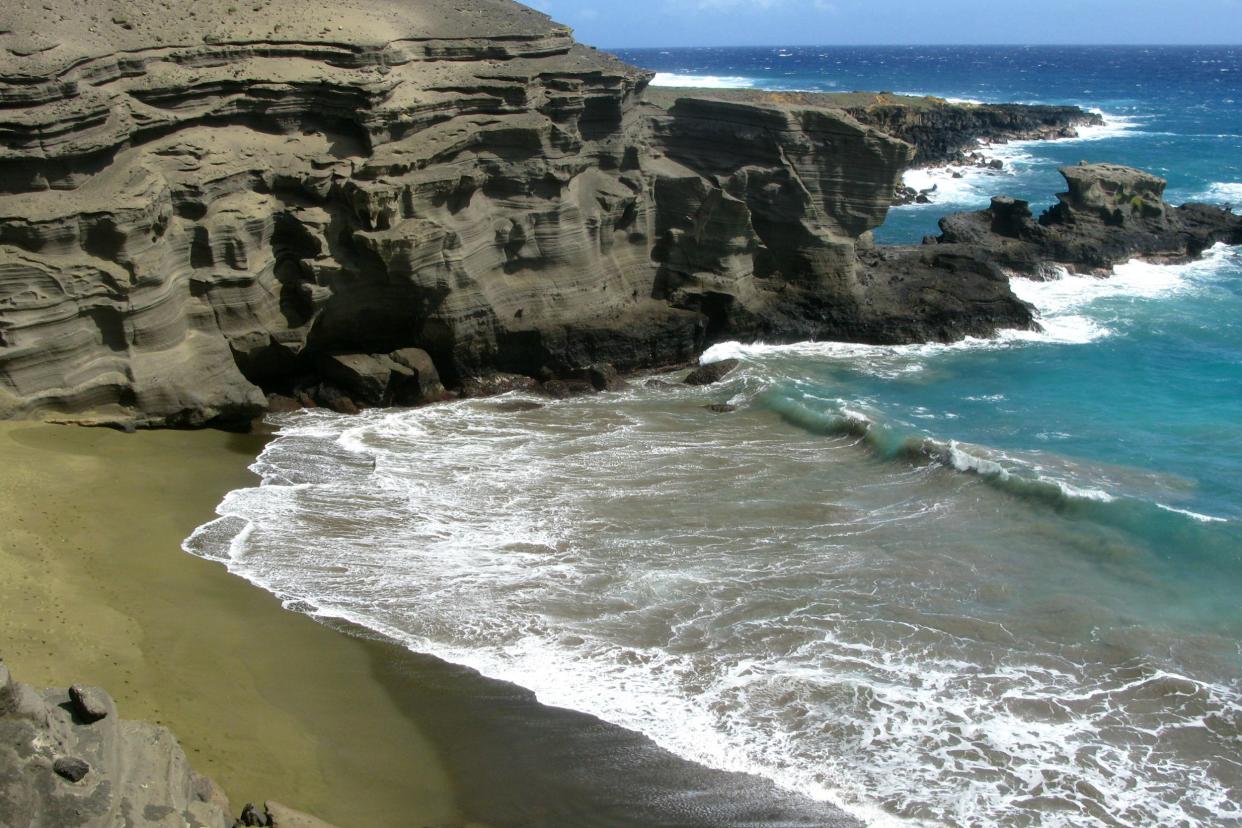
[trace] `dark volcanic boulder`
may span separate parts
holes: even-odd
[[[859,329],[856,340],[897,344],[913,341],[951,342],[967,335],[986,337],[1003,328],[1029,329],[1035,327],[1032,308],[1013,294],[1006,272],[979,246],[964,244],[880,248],[859,258],[871,287],[866,298],[865,327]]]
[[[90,724],[106,717],[114,710],[110,697],[98,688],[79,685],[69,687],[69,695],[74,714],[80,722]]]
[[[706,385],[718,382],[739,365],[739,360],[731,358],[707,364],[695,369],[685,378],[684,383],[690,385]]]
[[[503,373],[490,373],[481,376],[467,377],[462,381],[460,394],[464,398],[470,398],[494,396],[515,391],[536,391],[539,387],[539,382],[531,377],[523,375]]]
[[[321,374],[326,380],[342,390],[357,404],[367,407],[389,405],[411,405],[443,398],[444,390],[434,364],[427,352],[417,348],[406,348],[387,354],[341,354],[326,356],[321,361]]]
[[[75,757],[62,757],[54,761],[53,766],[54,773],[70,782],[75,783],[84,779],[90,770],[90,765],[83,760]]]

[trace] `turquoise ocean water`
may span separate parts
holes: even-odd
[[[265,485],[231,493],[187,545],[314,614],[347,618],[426,651],[534,689],[541,699],[637,729],[690,760],[764,775],[789,789],[838,803],[876,825],[1242,825],[1242,252],[1219,247],[1191,265],[1124,264],[1111,279],[1072,276],[1013,287],[1039,309],[1045,332],[930,346],[720,343],[705,358],[740,357],[744,364],[722,386],[669,392],[642,388],[515,413],[486,400],[347,417],[314,411],[279,417],[281,434],[255,463]],[[1107,125],[1073,140],[989,148],[1007,163],[1001,173],[910,173],[913,184],[938,183],[936,204],[893,210],[879,240],[918,241],[944,212],[979,208],[1000,192],[1048,206],[1061,185],[1056,167],[1083,159],[1127,163],[1167,177],[1169,200],[1242,204],[1242,48],[909,48],[671,49],[620,53],[658,72],[656,83],[822,90],[887,90],[975,100],[1080,104],[1103,112]],[[728,400],[740,410],[722,417],[701,406]]]

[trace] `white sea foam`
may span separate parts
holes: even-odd
[[[1078,136],[1073,138],[1054,139],[1061,143],[1087,142],[1127,136],[1144,134],[1140,129],[1143,120],[1139,117],[1109,113],[1097,108],[1092,108],[1088,110],[1102,117],[1103,123],[1099,125],[1086,125],[1077,128]]]
[[[986,476],[993,476],[1006,480],[1010,478],[1010,472],[996,461],[976,456],[963,449],[956,441],[951,441],[949,447],[949,456],[952,466],[959,471],[971,472]]]
[[[903,184],[920,191],[936,188],[929,196],[933,204],[963,206],[986,205],[998,188],[998,180],[1019,174],[1040,162],[1036,154],[1039,145],[1051,142],[1060,144],[1095,141],[1141,134],[1137,131],[1142,122],[1136,117],[1104,113],[1100,110],[1092,109],[1104,119],[1103,125],[1088,125],[1077,128],[1078,137],[1041,140],[1014,141],[998,145],[981,140],[977,151],[987,159],[1000,160],[1004,166],[999,170],[973,165],[949,165],[934,167],[913,168],[903,173]],[[904,205],[894,209],[906,209],[920,205]]]
[[[893,94],[908,97],[925,97],[938,98],[953,104],[966,105],[983,105],[988,102],[978,99],[964,97],[946,96],[929,93],[913,91],[895,91]]]
[[[782,502],[803,496],[807,487],[788,488],[778,470],[802,449],[819,464],[834,442],[786,443],[747,428],[717,452],[692,420],[680,431],[660,431],[616,403],[586,398],[519,415],[502,414],[488,401],[463,401],[405,412],[369,411],[351,419],[320,410],[292,416],[254,465],[265,485],[230,493],[219,508],[222,518],[195,531],[185,549],[220,561],[302,611],[348,619],[408,645],[532,689],[544,703],[581,710],[644,733],[670,751],[714,767],[763,775],[788,789],[836,803],[873,825],[902,824],[891,810],[962,825],[1033,818],[1022,803],[1039,789],[1066,808],[1038,816],[1048,826],[1084,825],[1095,811],[1129,824],[1180,824],[1198,812],[1226,821],[1242,818],[1226,784],[1159,736],[1168,729],[1211,742],[1213,729],[1242,715],[1237,690],[1165,671],[1133,679],[1133,662],[1101,674],[1096,659],[1023,652],[1019,631],[962,614],[978,597],[922,615],[912,610],[933,595],[942,600],[966,579],[952,573],[930,582],[924,541],[936,532],[917,533],[907,578],[933,588],[904,596],[895,612],[874,593],[902,589],[887,556],[911,538],[909,525],[935,526],[952,540],[941,556],[973,544],[959,503],[906,494],[926,470],[895,463],[888,478],[828,495],[818,490],[802,508],[809,525],[782,524],[777,537],[765,512],[747,523],[740,508],[758,492]],[[1113,319],[1096,311],[1106,299],[1156,300],[1208,281],[1237,252],[1218,246],[1199,262],[1178,266],[1128,262],[1110,279],[1070,275],[1044,282],[1014,279],[1015,290],[1039,308],[1045,333],[1019,332],[947,345],[870,346],[844,343],[718,344],[702,355],[705,363],[735,356],[771,368],[784,355],[833,359],[885,376],[917,371],[955,350],[1085,342],[1112,333]],[[1069,464],[950,443],[949,466],[1006,485],[1049,484],[1071,500],[1109,503],[1116,497]],[[714,526],[682,476],[694,468],[711,470],[711,498],[738,504],[738,525]],[[799,572],[821,579],[832,554],[842,556],[830,588],[792,597],[778,588]],[[736,399],[755,392],[764,373],[752,363],[732,377]],[[840,417],[874,427],[865,403],[835,400]],[[1111,581],[1094,585],[1090,566],[1079,577],[1093,606]],[[680,388],[662,402],[659,417],[678,419],[667,402],[702,392]],[[1039,572],[1059,573],[1078,559],[1041,562]],[[1206,525],[1223,519],[1158,504]],[[617,516],[619,492],[637,505]],[[793,607],[791,615],[765,615],[772,605]],[[641,389],[624,398],[627,406],[642,401]]]
[[[1203,191],[1194,195],[1187,200],[1193,202],[1203,202],[1229,204],[1242,210],[1242,182],[1216,182]]]
[[[753,78],[738,76],[705,75],[670,73],[662,72],[656,74],[650,83],[653,87],[685,87],[726,89],[731,88],[750,88],[755,86],[756,82]]]
[[[1229,523],[1226,518],[1217,517],[1167,505],[1162,503],[1156,503],[1156,505],[1163,510],[1183,515],[1202,523]]]
[[[1118,302],[1159,300],[1213,285],[1225,268],[1236,266],[1242,258],[1237,249],[1218,244],[1197,261],[1179,265],[1156,264],[1135,260],[1117,266],[1110,277],[1071,274],[1062,268],[1054,271],[1060,278],[1037,280],[1014,276],[1009,283],[1016,296],[1034,306],[1041,330],[1004,329],[992,338],[967,337],[956,342],[897,345],[878,345],[825,341],[806,341],[786,344],[723,342],[711,346],[699,357],[702,365],[735,357],[746,362],[767,362],[782,359],[834,361],[853,371],[862,371],[878,377],[893,378],[923,372],[945,356],[970,351],[1056,345],[1082,345],[1112,336],[1126,328]]]
[[[407,645],[532,689],[544,703],[582,710],[637,730],[680,755],[718,768],[762,774],[786,788],[847,807],[872,825],[906,825],[893,812],[933,823],[1083,825],[1097,812],[1128,824],[1177,824],[1199,808],[1226,821],[1242,815],[1220,780],[1175,752],[1191,735],[1218,750],[1206,717],[1228,722],[1239,713],[1237,692],[1165,670],[1101,669],[1096,657],[1073,655],[1092,638],[1069,634],[1070,653],[1051,654],[1041,637],[966,612],[980,600],[966,573],[1000,555],[1009,567],[1031,567],[1019,581],[1047,572],[1061,585],[1083,584],[1091,606],[1110,599],[1092,563],[1039,546],[1039,555],[1016,556],[974,539],[967,506],[909,493],[924,473],[897,465],[870,485],[850,485],[845,458],[833,465],[830,491],[787,475],[791,458],[823,465],[823,447],[741,429],[742,441],[703,442],[698,422],[669,430],[654,425],[676,416],[664,402],[643,420],[606,401],[585,398],[514,416],[474,399],[406,412],[368,411],[352,419],[318,411],[291,416],[257,463],[270,485],[230,493],[218,511],[228,516],[196,532],[186,549],[210,556],[210,536],[236,550],[217,559],[300,610],[354,621]],[[1006,457],[954,443],[954,465],[982,475],[1006,475]],[[730,504],[730,520],[718,528],[686,474],[697,468],[710,476],[710,501]],[[1024,804],[1037,788],[1067,810],[1047,811]],[[770,499],[792,507],[773,538]],[[974,545],[980,557],[942,571],[942,564]],[[842,415],[868,421],[867,413],[841,405]],[[946,541],[931,555],[927,545],[943,531]],[[1175,743],[1159,740],[1167,727],[1179,730]]]
[[[951,466],[958,471],[975,474],[985,478],[992,478],[1003,483],[1045,484],[1054,488],[1067,499],[1110,503],[1117,499],[1114,495],[1096,486],[1078,484],[1064,478],[1041,473],[1038,466],[1015,459],[1002,453],[997,453],[995,458],[984,456],[985,452],[977,448],[967,448],[956,441],[950,441],[948,455]],[[1030,477],[1021,477],[1024,473]]]
[[[1011,287],[1016,295],[1036,306],[1046,327],[1054,326],[1074,319],[1073,325],[1094,325],[1095,334],[1084,342],[1107,333],[1100,320],[1083,316],[1095,302],[1112,298],[1154,299],[1173,296],[1200,288],[1219,273],[1222,267],[1238,261],[1238,250],[1219,243],[1209,250],[1199,260],[1184,264],[1160,264],[1134,259],[1114,267],[1112,274],[1106,277],[1072,275],[1058,268],[1059,278],[1042,281],[1020,278],[1011,279]]]

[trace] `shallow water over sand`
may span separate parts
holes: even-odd
[[[535,690],[542,702],[588,712],[646,734],[677,754],[717,767],[758,773],[788,789],[842,804],[872,822],[968,825],[1215,825],[1242,822],[1242,651],[1242,258],[1219,248],[1189,266],[1123,265],[1109,281],[1080,276],[1014,287],[1041,311],[1042,333],[1010,332],[990,341],[886,348],[820,342],[778,347],[722,343],[706,356],[743,360],[723,384],[704,389],[647,387],[517,411],[500,400],[465,401],[413,411],[366,412],[357,419],[310,411],[277,419],[282,432],[255,465],[266,485],[234,492],[186,546],[279,594],[295,609],[356,622],[421,650]],[[997,191],[1031,199],[1038,212],[1062,185],[1055,166],[1085,158],[1135,164],[1170,178],[1170,201],[1235,199],[1242,176],[1237,49],[910,49],[675,50],[626,55],[654,69],[767,88],[905,90],[968,98],[1078,103],[1105,111],[1111,124],[1091,139],[993,148],[1007,160],[1002,173],[940,174],[939,204],[898,209],[877,235],[884,241],[917,241],[945,211],[982,206]],[[719,401],[739,406],[731,415],[704,409]]]
[[[1195,485],[1184,477],[1042,449],[1022,451],[942,440],[954,421],[918,431],[899,417],[901,396],[841,398],[823,372],[862,371],[876,383],[945,382],[957,362],[1021,351],[1080,347],[1051,340],[924,349],[722,348],[746,359],[725,384],[707,389],[645,388],[514,412],[504,398],[350,417],[311,411],[280,418],[281,433],[255,465],[267,485],[234,492],[190,545],[307,611],[360,623],[422,650],[534,689],[542,702],[582,710],[643,732],[675,752],[717,768],[750,771],[878,821],[899,817],[967,824],[1172,824],[1237,818],[1239,688],[1238,535],[1235,521],[1166,506]],[[728,400],[740,411],[720,416],[702,406]]]

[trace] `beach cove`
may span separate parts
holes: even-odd
[[[161,724],[174,732],[196,770],[216,780],[235,807],[275,799],[340,826],[625,825],[743,826],[763,819],[790,826],[855,825],[835,808],[780,790],[764,779],[708,769],[667,752],[638,734],[581,713],[542,705],[528,690],[407,649],[347,621],[314,621],[212,562],[185,553],[179,546],[228,491],[257,482],[247,468],[269,437],[204,430],[123,432],[33,423],[0,423],[5,467],[0,488],[0,635],[7,644],[3,659],[15,676],[36,686],[98,685],[110,689],[122,717]]]
[[[45,0],[0,14],[0,824],[4,828],[645,828],[1212,826],[1242,821],[1242,323],[1242,48],[1226,46],[787,46],[742,26],[754,46],[604,50],[586,11],[502,0],[310,3],[300,0]],[[834,39],[799,22],[784,35]],[[902,13],[921,37],[934,19]],[[762,6],[765,21],[798,6]]]

